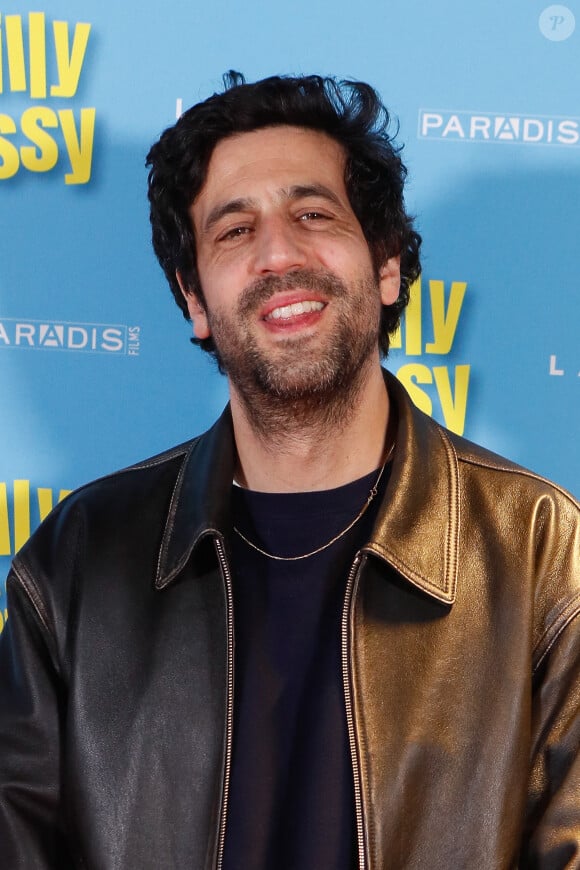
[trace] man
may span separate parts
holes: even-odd
[[[154,246],[180,308],[193,321],[194,341],[215,355],[229,382],[231,404],[208,434],[85,488],[58,507],[16,558],[8,583],[10,615],[2,640],[0,840],[4,867],[169,868],[445,868],[580,868],[580,567],[578,507],[571,497],[536,476],[449,433],[413,407],[403,389],[379,364],[418,271],[419,240],[403,205],[404,166],[387,131],[388,116],[370,86],[313,77],[269,79],[250,85],[230,73],[225,91],[192,108],[151,148],[149,188]]]

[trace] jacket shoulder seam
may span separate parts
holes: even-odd
[[[546,630],[539,641],[534,652],[534,658],[533,673],[537,671],[546,656],[553,647],[567,626],[576,618],[580,616],[580,592],[579,590],[563,609],[556,619]]]
[[[40,590],[35,580],[24,564],[16,558],[13,563],[11,573],[13,577],[23,590],[37,615],[42,625],[49,635],[53,638],[53,633],[50,627],[49,622],[48,614],[44,604]]]
[[[562,496],[575,508],[580,509],[580,505],[572,494],[562,486],[549,480],[541,475],[528,469],[509,463],[505,463],[501,462],[498,456],[498,460],[488,461],[482,458],[477,458],[459,453],[458,456],[459,461],[474,466],[528,478],[537,482],[545,485]]]

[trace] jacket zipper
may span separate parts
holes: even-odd
[[[346,716],[353,773],[358,852],[358,870],[366,870],[361,780],[358,756],[356,734],[352,704],[351,673],[349,654],[349,624],[354,584],[362,556],[358,554],[350,570],[345,595],[342,619],[342,666]],[[215,537],[215,544],[226,590],[227,634],[227,680],[225,760],[218,840],[216,870],[222,870],[226,826],[227,808],[230,781],[233,720],[234,673],[233,662],[234,653],[233,598],[231,575],[221,539]]]
[[[225,757],[221,806],[219,826],[216,870],[221,870],[223,862],[223,856],[225,839],[227,808],[230,782],[233,726],[234,667],[234,633],[233,610],[233,596],[231,574],[226,558],[222,540],[216,536],[215,545],[225,586],[226,594],[227,642],[227,687],[226,710],[226,734]]]
[[[351,567],[348,577],[342,617],[342,668],[346,715],[348,733],[353,773],[358,854],[358,870],[365,870],[366,866],[365,853],[363,812],[361,778],[358,754],[357,740],[352,703],[352,692],[351,665],[349,653],[349,626],[355,580],[362,560],[360,552],[358,553]]]

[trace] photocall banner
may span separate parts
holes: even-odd
[[[152,4],[62,0],[32,5],[0,1],[0,631],[7,616],[3,581],[11,558],[53,506],[75,487],[200,433],[211,424],[227,400],[226,384],[209,359],[189,342],[190,328],[176,307],[150,247],[144,159],[151,143],[186,107],[220,89],[222,72],[234,68],[253,80],[274,73],[320,73],[367,80],[379,90],[390,109],[409,171],[408,203],[424,239],[423,270],[387,361],[419,407],[452,429],[547,476],[580,496],[580,367],[580,286],[577,260],[580,235],[580,0],[550,6],[545,0],[492,0],[485,4],[368,0],[356,3],[299,0],[279,9],[264,0],[241,5],[233,2]]]

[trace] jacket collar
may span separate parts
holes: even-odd
[[[452,604],[456,595],[459,536],[459,478],[456,452],[446,430],[414,406],[404,388],[394,376],[384,372],[392,408],[398,417],[396,443],[388,486],[371,539],[365,549],[385,560],[410,582],[443,603]]]
[[[432,597],[450,605],[455,601],[458,561],[459,519],[459,485],[456,453],[445,430],[415,407],[396,377],[384,372],[392,407],[398,418],[396,445],[388,487],[371,539],[364,549],[392,565],[403,577]],[[206,537],[226,536],[231,530],[229,496],[235,467],[235,450],[231,415],[228,407],[210,430],[192,443],[181,467],[174,489],[161,545],[155,586],[162,589],[173,580],[184,567],[196,546]]]
[[[203,435],[192,442],[182,464],[174,487],[160,548],[155,585],[159,589],[163,588],[173,580],[185,566],[195,547],[206,537],[224,537],[231,529],[229,502],[235,466],[235,449],[233,427],[229,404],[216,423]]]

